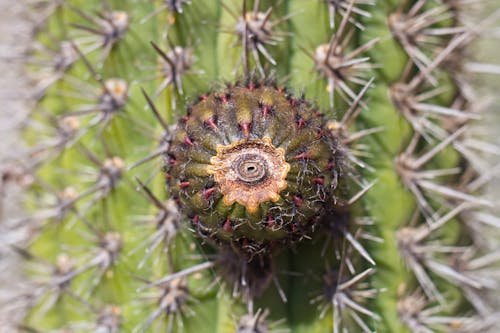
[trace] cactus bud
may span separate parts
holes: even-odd
[[[172,137],[172,141],[166,157],[166,170],[172,197],[177,200],[200,234],[219,243],[223,242],[232,244],[236,249],[252,253],[261,251],[274,243],[292,243],[310,234],[321,218],[336,200],[337,179],[342,170],[343,154],[338,139],[331,135],[322,116],[311,104],[300,98],[296,98],[275,86],[253,82],[246,85],[237,84],[220,91],[202,96],[199,102],[191,106],[187,115],[180,120]]]

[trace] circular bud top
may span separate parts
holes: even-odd
[[[302,98],[297,98],[285,90],[267,82],[250,81],[245,83],[229,84],[225,89],[205,94],[189,107],[186,115],[181,118],[169,138],[168,150],[165,154],[165,177],[172,198],[189,219],[193,228],[200,236],[214,241],[218,244],[231,244],[232,248],[247,254],[267,253],[281,244],[291,244],[311,234],[337,200],[338,176],[342,174],[344,157],[340,134],[329,129],[323,115],[313,106]]]
[[[267,136],[262,139],[241,140],[226,146],[218,145],[217,150],[217,155],[211,158],[209,171],[214,177],[220,191],[223,195],[224,204],[229,206],[236,202],[245,207],[249,213],[253,213],[257,211],[259,204],[268,201],[277,202],[280,198],[279,192],[287,187],[286,177],[291,166],[286,162],[284,149],[274,147]]]

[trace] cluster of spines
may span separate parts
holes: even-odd
[[[416,1],[415,3],[402,6],[389,16],[389,26],[393,35],[400,44],[408,58],[405,73],[389,87],[391,101],[398,112],[411,126],[414,134],[394,160],[394,167],[402,183],[413,196],[416,204],[415,212],[406,225],[400,225],[396,235],[399,254],[417,281],[414,286],[402,286],[397,307],[399,318],[413,332],[430,332],[434,330],[466,330],[476,324],[475,330],[486,330],[493,326],[489,318],[493,313],[486,311],[488,301],[481,298],[482,292],[494,286],[480,272],[486,266],[469,264],[482,261],[484,247],[472,237],[450,240],[448,232],[453,228],[468,235],[469,212],[478,208],[483,210],[492,204],[479,196],[479,182],[481,170],[473,170],[480,157],[467,146],[468,123],[481,117],[475,110],[469,86],[464,81],[464,75],[458,67],[449,67],[453,63],[461,63],[465,61],[463,49],[469,45],[485,26],[473,28],[467,26],[448,3],[433,5],[426,1]],[[473,316],[437,314],[456,311],[464,300],[473,308]],[[446,92],[437,82],[445,82],[444,75],[457,84]],[[457,288],[465,299],[452,301],[449,294],[453,288]]]
[[[113,200],[126,198],[124,187],[130,186],[125,161],[116,139],[117,127],[123,126],[140,131],[117,121],[127,122],[125,113],[130,110],[131,78],[125,70],[110,70],[111,57],[116,58],[119,47],[131,47],[126,40],[131,24],[131,16],[125,11],[113,10],[105,0],[100,3],[101,10],[87,12],[62,1],[51,1],[40,6],[48,12],[35,28],[41,42],[22,60],[35,69],[36,79],[33,96],[36,105],[30,123],[40,128],[39,135],[48,139],[37,139],[25,158],[17,160],[12,165],[23,165],[23,170],[13,167],[3,172],[2,186],[13,181],[20,183],[26,178],[26,184],[41,194],[34,206],[38,209],[32,215],[13,222],[16,229],[26,229],[29,234],[27,241],[33,249],[14,248],[35,272],[35,277],[7,307],[14,312],[32,308],[27,324],[20,324],[18,330],[30,332],[45,332],[51,327],[70,331],[83,329],[94,332],[118,332],[128,325],[122,314],[123,298],[111,297],[120,306],[109,303],[110,296],[98,297],[101,285],[113,280],[123,271],[123,256],[128,256],[127,231],[120,227],[128,224],[115,219],[131,217],[115,215],[116,205]],[[157,215],[147,220],[152,223],[148,231],[156,228],[156,232],[144,242],[148,253],[164,243],[166,247],[179,228],[177,207],[168,202],[162,203],[141,183],[146,198],[160,210]],[[168,86],[171,82],[177,92],[183,92],[179,86],[181,71],[190,66],[190,60],[184,56],[184,49],[172,46],[173,54],[168,53],[171,69],[160,70]],[[41,318],[54,318],[53,312],[64,303],[84,309],[81,322],[58,322],[50,319],[43,324]],[[167,315],[180,313],[181,295],[185,280],[181,283],[171,283],[171,292],[180,294],[174,298],[166,294],[158,295],[158,300],[165,299],[171,304],[162,305],[161,311],[167,309]],[[65,169],[58,179],[46,177],[48,166],[62,167],[64,159],[75,160],[72,166],[83,165],[81,169]],[[67,15],[62,37],[49,31],[54,23],[54,15]],[[49,100],[55,95],[72,102],[55,110]],[[145,133],[152,133],[155,125],[140,120],[133,125],[144,126]],[[65,238],[55,241],[49,238],[59,228]],[[182,10],[182,2],[168,3],[176,10]],[[149,319],[136,327],[139,332],[148,323]],[[48,247],[40,246],[41,242],[54,243]],[[66,177],[73,179],[73,184],[68,183]],[[120,72],[127,80],[118,78]],[[50,257],[57,253],[52,264]],[[134,71],[133,66],[128,65],[128,70]],[[148,143],[143,137],[141,144]],[[85,249],[80,255],[78,248]],[[148,134],[148,138],[157,141]]]
[[[463,124],[478,117],[476,110],[470,109],[470,94],[459,93],[451,108],[432,104],[440,90],[423,91],[422,87],[432,87],[438,68],[453,60],[458,50],[468,44],[481,29],[457,28],[430,29],[441,20],[448,19],[459,21],[447,5],[441,5],[436,9],[426,9],[427,1],[418,1],[410,8],[400,9],[391,24],[392,31],[419,72],[408,66],[407,76],[391,88],[391,98],[396,107],[412,126],[416,133],[408,146],[395,162],[402,181],[416,197],[419,209],[414,220],[419,221],[418,215],[422,215],[427,224],[410,225],[401,229],[397,236],[401,255],[415,274],[425,296],[420,292],[411,292],[401,297],[398,307],[400,318],[410,329],[424,332],[434,326],[433,311],[416,312],[413,306],[423,309],[444,300],[428,276],[429,272],[444,277],[464,290],[464,294],[482,317],[489,319],[491,311],[479,295],[484,288],[496,286],[474,276],[474,272],[491,262],[491,258],[470,260],[469,254],[482,247],[475,243],[468,247],[469,252],[460,247],[429,246],[427,242],[433,240],[434,234],[455,218],[463,217],[468,228],[472,220],[494,225],[495,218],[487,214],[474,212],[475,207],[488,203],[469,194],[475,192],[493,176],[468,179],[452,188],[434,183],[436,177],[457,174],[455,166],[434,170],[426,168],[440,153],[452,147],[466,158],[474,167],[479,157],[472,149],[486,150],[486,144],[467,145]],[[103,62],[113,48],[125,34],[129,24],[118,27],[112,21],[114,17],[106,6],[102,13],[91,20],[88,13],[75,11],[92,26],[74,25],[89,37],[61,43],[60,60],[53,64],[51,76],[39,85],[39,99],[52,84],[65,79],[65,72],[81,58],[100,87],[92,98],[90,107],[54,119],[55,139],[36,147],[28,167],[29,172],[13,178],[31,178],[32,168],[37,167],[50,151],[56,159],[59,152],[73,146],[92,124],[107,128],[108,116],[123,107],[110,85],[121,85],[120,98],[128,95],[126,82],[103,80],[86,58],[87,54],[100,47],[101,51],[98,63]],[[81,213],[107,198],[120,180],[124,167],[120,158],[110,155],[102,161],[82,145],[76,144],[79,150],[96,168],[94,185],[78,194],[71,186],[59,192],[42,183],[43,187],[53,194],[58,203],[36,220],[63,219],[69,210],[96,236],[98,251],[73,271],[81,272],[96,268],[99,275],[105,272],[117,257],[122,245],[110,248],[105,240],[113,235],[121,242],[121,237],[110,230],[104,232],[96,230]],[[342,35],[347,24],[363,29],[363,18],[356,19],[353,13],[363,16],[364,11],[356,10],[358,1],[325,1],[334,16],[334,8],[344,16],[337,28],[332,18],[331,26],[336,29],[330,42],[310,53],[319,75],[326,78],[328,91],[337,91],[352,108],[353,119],[359,114],[357,110],[366,107],[358,97],[365,94],[364,88],[359,95],[353,91],[348,81],[370,86],[371,82],[358,76],[358,70],[373,69],[366,58],[352,59],[357,55],[368,51],[377,41],[370,41],[349,55],[343,50]],[[355,312],[374,318],[380,317],[356,303],[358,299],[374,296],[372,289],[357,299],[345,298],[353,295],[357,282],[374,273],[372,268],[358,274],[346,251],[338,250],[342,259],[340,267],[341,277],[334,283],[336,291],[332,294],[321,295],[335,306],[337,312],[349,312],[356,323],[366,332],[371,329]],[[243,47],[243,67],[248,69],[248,53],[252,52],[258,68],[262,72],[261,55],[272,64],[274,60],[265,49],[266,40],[254,39],[254,44],[248,43],[248,20],[243,16],[244,29],[234,30],[240,36]],[[178,226],[175,209],[155,198],[145,185],[141,184],[148,197],[159,210],[157,226],[173,226],[157,236],[167,244]],[[165,77],[164,85],[171,84],[180,93],[180,78],[189,62],[177,64],[179,53],[170,45],[171,54],[159,52],[169,69],[161,72]],[[92,309],[96,316],[96,325],[120,326],[119,309],[113,306],[106,306],[101,310]],[[439,323],[458,328],[469,327],[471,318],[440,318]],[[165,1],[165,8],[182,13],[183,1]],[[344,235],[354,243],[349,248],[367,253],[346,228]],[[100,116],[83,125],[78,120],[81,114],[93,113]],[[62,1],[53,1],[46,8],[48,13],[66,6]],[[74,275],[65,273],[62,279],[56,279],[55,287],[62,288],[61,282],[70,282]],[[416,157],[424,140],[435,144],[432,148]],[[422,41],[435,40],[437,35],[439,47],[435,49],[418,43]],[[185,273],[168,280],[164,286],[198,270],[189,268]],[[249,316],[254,320],[254,327],[261,325],[259,311],[255,315],[251,309]],[[349,124],[351,120],[332,125],[332,129],[346,131],[342,126]],[[359,132],[359,137],[381,130],[377,127]],[[75,204],[89,196],[88,205],[77,208]],[[357,134],[346,134],[345,140],[350,143],[356,140]],[[213,261],[193,268],[204,269],[213,267]],[[330,283],[332,273],[326,270],[324,283]],[[440,257],[443,251],[449,254],[445,261]],[[471,175],[479,174],[480,170],[472,170]],[[356,202],[359,196],[355,195],[350,203]],[[449,209],[435,209],[437,204]],[[369,187],[363,184],[361,194]],[[442,129],[451,122],[451,129]],[[249,324],[242,318],[242,327]],[[483,325],[491,324],[489,320],[484,320]],[[452,38],[441,38],[448,33]],[[457,77],[457,82],[462,82],[463,77]],[[458,260],[451,260],[460,253]]]

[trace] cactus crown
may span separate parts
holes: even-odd
[[[172,195],[180,204],[201,234],[220,240],[229,240],[235,247],[242,247],[253,253],[263,251],[276,241],[291,242],[306,237],[337,200],[335,192],[344,161],[341,144],[326,128],[323,115],[303,99],[299,99],[272,84],[250,81],[246,84],[229,85],[226,89],[201,96],[198,102],[189,107],[187,115],[181,119],[172,135],[171,143],[166,158],[167,183]]]

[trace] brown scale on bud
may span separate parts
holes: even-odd
[[[244,84],[237,83],[229,86],[224,90],[204,95],[190,107],[186,116],[182,117],[173,133],[169,150],[164,156],[166,177],[172,197],[190,219],[194,227],[201,235],[219,244],[229,244],[238,251],[252,255],[266,253],[280,244],[290,244],[307,237],[319,224],[322,218],[337,202],[337,187],[345,159],[341,142],[326,129],[326,122],[320,113],[305,100],[298,98],[271,84],[255,82]]]

